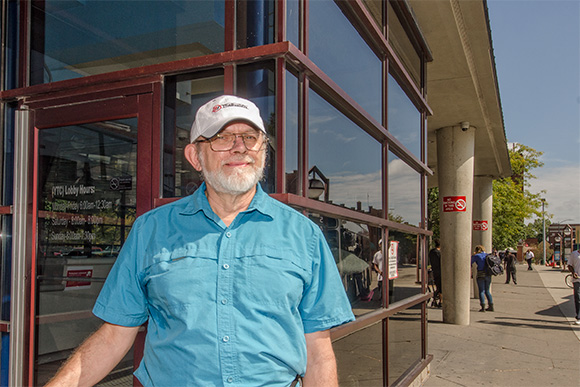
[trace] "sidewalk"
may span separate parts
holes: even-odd
[[[565,387],[580,386],[580,326],[574,325],[574,308],[572,298],[572,289],[566,287],[561,269],[535,265],[533,271],[527,271],[527,265],[518,265],[517,270],[518,285],[505,284],[505,276],[493,278],[492,293],[494,300],[495,312],[479,312],[479,299],[471,299],[470,326],[462,326],[442,323],[442,313],[440,309],[428,308],[429,329],[428,334],[428,352],[435,357],[430,365],[430,376],[423,385],[427,387],[478,386],[516,386],[535,387],[554,386]]]

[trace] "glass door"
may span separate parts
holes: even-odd
[[[113,264],[137,216],[150,208],[151,184],[151,129],[140,124],[141,118],[138,113],[138,97],[123,97],[133,99],[137,103],[89,103],[75,109],[63,108],[60,115],[52,109],[35,111],[35,182],[36,244],[33,268],[36,272],[36,279],[32,293],[36,312],[32,336],[34,349],[31,355],[32,385],[44,385],[77,346],[101,325],[102,321],[92,315],[93,305]],[[132,349],[112,373],[100,385],[133,386],[133,354]],[[83,116],[89,121],[79,122],[79,116]],[[110,111],[105,107],[113,105]]]

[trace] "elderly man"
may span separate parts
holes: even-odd
[[[104,325],[83,344],[53,379],[49,385],[93,385],[110,372],[131,347],[140,325],[148,322],[143,359],[135,374],[144,386],[291,386],[337,386],[336,365],[328,329],[354,319],[330,250],[319,228],[302,215],[266,195],[258,183],[262,177],[266,159],[267,139],[263,122],[256,106],[249,101],[233,96],[220,96],[198,109],[191,131],[191,143],[185,149],[186,159],[203,175],[205,183],[192,195],[149,212],[137,219],[94,307],[94,314],[105,321]]]

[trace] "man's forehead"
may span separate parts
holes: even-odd
[[[237,121],[239,122],[232,122],[225,125],[223,129],[218,132],[219,133],[226,133],[241,132],[248,133],[246,132],[255,133],[259,133],[260,131],[251,125],[245,122]]]

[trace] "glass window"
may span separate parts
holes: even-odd
[[[119,1],[85,0],[34,0],[32,8],[31,84],[39,84],[161,63],[216,53],[224,51],[224,0],[203,0],[195,1],[181,0]]]
[[[412,153],[419,158],[421,157],[421,115],[409,98],[393,77],[389,73],[388,80],[388,130]]]
[[[308,196],[375,215],[381,217],[382,201],[382,182],[381,163],[382,149],[381,144],[357,126],[318,95],[311,91],[309,98],[309,171],[310,188]],[[319,194],[315,193],[317,188],[321,188]]]
[[[329,76],[364,109],[379,122],[382,122],[382,63],[361,37],[349,21],[340,10],[334,1],[310,1],[309,56],[319,68]]]
[[[236,20],[237,34],[237,48],[244,48],[257,46],[269,44],[274,42],[275,10],[275,1],[271,0],[237,0],[237,16]]]
[[[382,323],[379,322],[354,333],[333,343],[333,347],[337,361],[338,371],[338,381],[340,386],[357,386],[366,387],[383,385],[383,370]]]
[[[91,310],[107,276],[136,218],[137,134],[137,118],[132,118],[40,130],[38,137],[39,146],[38,173],[37,313],[36,359],[37,380],[34,384],[43,385],[48,377],[70,353],[75,348],[103,322],[92,315]],[[129,370],[132,365],[132,354],[128,355],[117,368],[122,373]]]
[[[264,121],[266,130],[269,138],[268,156],[264,179],[261,184],[263,189],[270,194],[276,191],[276,156],[277,152],[276,129],[276,111],[275,80],[274,61],[266,62],[237,66],[237,92],[239,96],[246,98],[255,103],[260,110],[261,116]]]
[[[382,19],[383,21],[383,4],[386,3],[381,0],[363,0],[363,3],[372,16],[376,23],[379,28],[381,28],[383,24]]]
[[[296,194],[298,194],[300,189],[300,179],[298,157],[299,153],[298,148],[299,129],[298,120],[298,79],[291,73],[286,71],[286,126],[285,124],[286,136],[285,140],[286,144],[285,154],[286,156],[285,164],[286,182],[286,192]]]
[[[286,23],[287,21],[286,30],[286,40],[289,41],[297,47],[300,48],[299,43],[299,9],[299,0],[287,0],[286,5]]]
[[[421,293],[420,274],[420,261],[421,253],[418,249],[417,236],[413,234],[405,233],[391,229],[389,231],[389,243],[387,251],[389,263],[389,304]],[[396,262],[396,271],[394,268],[394,262]]]
[[[192,194],[202,183],[201,175],[189,164],[184,155],[184,147],[190,143],[190,131],[197,109],[213,98],[223,94],[223,76],[221,71],[209,72],[207,72],[172,78],[167,79],[165,90],[163,150],[163,197],[182,197]]]
[[[331,249],[346,292],[351,304],[355,316],[359,316],[381,307],[380,293],[377,288],[378,284],[377,273],[372,270],[373,257],[379,249],[379,241],[382,235],[380,228],[372,227],[364,224],[309,212],[308,217],[320,227]]]
[[[406,70],[407,70],[418,89],[421,89],[421,59],[396,14],[390,1],[387,1],[388,6],[387,10],[388,14],[388,31],[389,43],[402,63]]]
[[[389,204],[388,218],[391,220],[415,226],[420,226],[421,214],[421,175],[409,166],[403,161],[391,153],[389,153],[388,166],[388,206]]]
[[[421,359],[422,354],[421,339],[421,303],[411,308],[402,311],[389,318],[388,325],[388,350],[389,374],[388,382],[390,386],[407,371],[408,371],[413,364]]]

